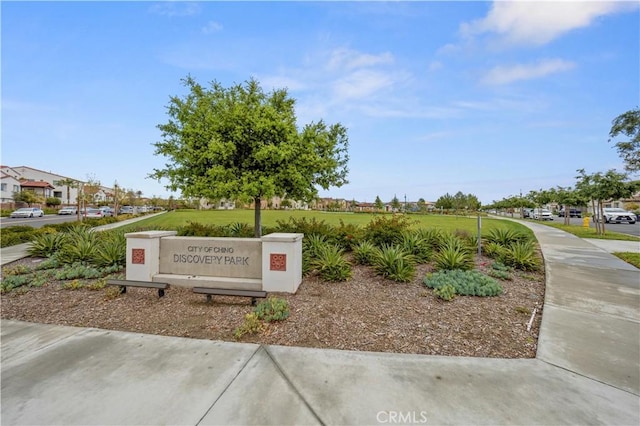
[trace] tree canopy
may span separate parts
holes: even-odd
[[[286,89],[278,89],[266,94],[255,79],[226,88],[214,80],[209,88],[204,87],[189,76],[182,80],[189,93],[183,97],[171,96],[167,110],[169,122],[158,125],[163,140],[155,143],[155,154],[165,156],[168,160],[163,169],[155,169],[151,176],[156,179],[167,178],[171,191],[180,190],[185,197],[254,201],[256,237],[261,234],[260,201],[275,196],[309,202],[317,196],[319,187],[326,189],[347,183],[348,139],[346,128],[340,124],[327,125],[322,120],[308,124],[298,130],[294,108],[295,100],[289,97]]]
[[[620,115],[613,120],[609,136],[610,140],[622,134],[623,135],[630,138],[630,140],[617,142],[615,145],[619,154],[625,163],[625,169],[630,172],[636,172],[640,171],[640,109],[634,109],[626,112]]]

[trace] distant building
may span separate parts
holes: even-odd
[[[66,184],[66,182],[74,181],[83,184],[84,182],[77,179],[70,178],[56,173],[48,172],[25,166],[12,167],[6,166],[0,166],[1,196],[2,208],[14,208],[13,192],[32,191],[45,198],[49,198],[54,197],[60,199],[61,204],[74,204],[78,196],[78,189],[73,185]]]

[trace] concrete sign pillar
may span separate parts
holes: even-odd
[[[293,233],[272,233],[262,237],[262,287],[264,291],[271,292],[280,292],[295,293],[302,281],[302,244],[303,234]]]
[[[127,240],[126,257],[126,279],[134,281],[145,281],[149,282],[153,281],[153,276],[159,273],[160,267],[160,244],[161,238],[176,235],[177,231],[145,231],[124,234]]]

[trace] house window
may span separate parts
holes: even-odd
[[[7,189],[7,185],[6,183],[2,183],[1,185],[0,183],[0,190],[2,191],[6,191]]]
[[[54,191],[53,196],[57,198],[62,198],[62,192],[60,191]]]
[[[59,180],[53,180],[53,185],[55,186],[59,186],[61,185]]]
[[[13,185],[13,192],[20,192],[20,188],[19,185]]]

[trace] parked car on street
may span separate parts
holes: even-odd
[[[39,208],[31,207],[26,208],[20,208],[14,211],[10,214],[10,218],[23,218],[40,217],[44,217],[44,211]]]
[[[134,214],[135,212],[134,207],[132,206],[122,206],[119,210],[118,214]]]
[[[569,209],[569,217],[573,217],[580,218],[582,217],[582,213],[580,210],[576,209]],[[564,209],[560,209],[558,213],[558,217],[565,217],[565,211]]]
[[[523,218],[531,218],[532,216],[533,209],[529,208],[524,208],[523,211]]]
[[[626,222],[630,224],[636,224],[637,218],[635,214],[629,211],[625,210],[621,208],[603,208],[603,215],[605,223],[610,223],[614,222],[617,223]],[[599,213],[593,216],[594,223],[597,220],[601,220],[600,217]]]
[[[82,215],[86,218],[100,218],[104,217],[103,214],[102,210],[101,210],[97,208],[87,208],[82,211]]]
[[[63,207],[58,211],[58,215],[73,215],[77,214],[77,207]]]
[[[111,217],[115,214],[113,214],[113,209],[107,206],[103,206],[99,208],[102,212],[104,217]]]
[[[553,220],[552,214],[550,210],[542,208],[543,209],[535,208],[531,214],[531,217],[536,220]]]

